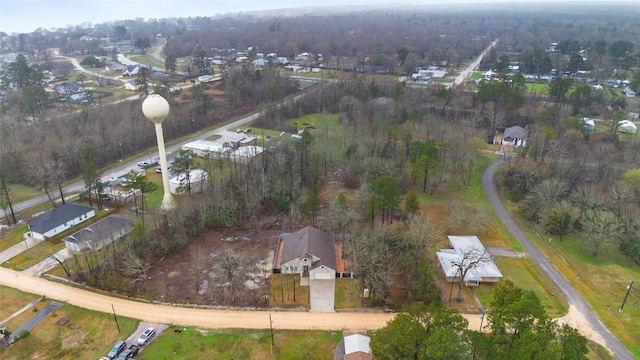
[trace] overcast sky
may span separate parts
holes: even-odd
[[[38,28],[50,29],[72,25],[78,25],[84,22],[99,23],[110,21],[139,18],[149,19],[156,18],[199,16],[211,16],[216,14],[234,12],[244,12],[257,10],[289,8],[315,5],[328,6],[400,3],[407,4],[451,3],[506,2],[536,2],[542,0],[410,0],[406,1],[382,0],[322,0],[315,4],[311,2],[296,0],[281,0],[277,1],[263,0],[81,0],[0,0],[0,30],[7,33],[18,32],[32,32]],[[590,0],[594,1],[615,1],[613,0]],[[586,1],[584,0],[568,0],[572,1]]]

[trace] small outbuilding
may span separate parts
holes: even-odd
[[[623,120],[618,122],[618,131],[622,133],[626,133],[635,134],[637,130],[637,126],[632,122],[628,120]]]
[[[585,129],[588,131],[595,131],[595,122],[587,117],[584,117],[582,120],[584,124]]]
[[[345,353],[344,360],[370,360],[374,358],[371,353],[370,344],[370,337],[365,335],[357,334],[353,334],[344,337]]]

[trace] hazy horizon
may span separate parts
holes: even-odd
[[[551,1],[533,0],[416,0],[407,2],[388,0],[325,0],[318,4],[302,4],[298,1],[285,0],[277,2],[258,2],[254,0],[218,0],[214,2],[203,0],[109,0],[0,0],[0,31],[7,33],[30,33],[39,28],[48,30],[78,25],[87,22],[93,24],[139,18],[146,20],[179,17],[213,16],[220,14],[282,9],[301,8],[313,6],[325,7],[354,5],[358,6],[371,5],[475,4],[486,3],[529,3],[533,2],[546,3]],[[604,0],[563,0],[559,2],[585,2],[596,3],[601,2],[636,3],[640,4],[640,0],[628,1]]]

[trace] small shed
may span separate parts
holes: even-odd
[[[632,122],[628,120],[623,120],[618,123],[618,131],[622,133],[626,133],[635,134],[637,130],[637,126]]]
[[[585,129],[588,131],[595,131],[595,122],[587,117],[584,117],[582,120],[584,124]]]
[[[344,360],[369,360],[373,359],[371,352],[370,345],[370,337],[365,335],[357,334],[353,334],[344,337],[345,353]]]

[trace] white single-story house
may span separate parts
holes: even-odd
[[[129,233],[133,228],[131,220],[127,218],[115,215],[111,215],[69,236],[64,239],[66,248],[75,252],[80,252],[85,249],[96,250],[101,248]]]
[[[335,241],[333,236],[312,226],[308,226],[293,233],[280,235],[280,244],[276,267],[284,274],[298,274],[303,278],[307,278],[311,280],[331,279],[335,279],[336,271],[336,260]]]
[[[344,337],[345,353],[344,360],[370,360],[374,358],[371,353],[370,344],[370,337],[365,335],[357,334],[353,334]]]
[[[91,207],[75,203],[67,203],[44,214],[33,220],[28,223],[29,230],[33,238],[43,240],[47,237],[52,237],[61,233],[72,227],[85,221],[95,216],[95,210]]]
[[[442,249],[437,255],[440,265],[444,272],[448,282],[461,282],[460,267],[453,264],[462,264],[463,269],[468,264],[483,257],[483,261],[479,263],[477,267],[470,269],[466,274],[463,280],[466,286],[478,286],[480,282],[497,282],[504,277],[493,260],[488,254],[477,236],[447,236],[452,247],[451,249]]]

